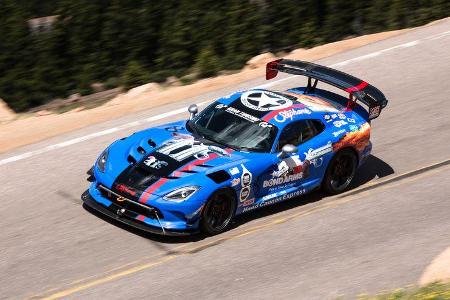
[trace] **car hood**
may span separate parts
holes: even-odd
[[[179,187],[193,185],[200,185],[219,184],[231,179],[235,173],[234,167],[244,163],[250,159],[251,153],[242,152],[231,149],[194,135],[185,128],[185,122],[176,122],[138,132],[111,145],[109,149],[108,168],[108,173],[111,177],[109,186],[114,190],[138,197],[145,191],[151,190],[152,194],[163,195]],[[158,184],[158,188],[151,187]],[[163,186],[160,182],[164,181]]]

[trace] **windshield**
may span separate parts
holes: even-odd
[[[266,152],[270,152],[277,133],[276,127],[253,116],[231,107],[221,104],[216,104],[210,106],[200,113],[190,124],[193,131],[207,139],[234,149],[247,151]]]

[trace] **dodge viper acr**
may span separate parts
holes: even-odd
[[[212,235],[226,230],[235,216],[302,195],[319,188],[331,194],[341,193],[347,189],[355,175],[356,170],[370,154],[372,146],[370,139],[371,120],[379,116],[387,101],[384,95],[375,87],[355,77],[333,69],[307,62],[282,59],[267,63],[266,78],[271,80],[280,72],[305,76],[308,80],[307,86],[297,87],[284,91],[272,91],[264,89],[254,89],[243,91],[218,99],[198,114],[196,105],[189,106],[190,118],[140,131],[114,142],[101,153],[89,173],[90,188],[81,196],[87,206],[119,221],[149,232],[171,235],[189,234],[200,231]],[[344,93],[336,93],[317,88],[318,81],[341,89]]]

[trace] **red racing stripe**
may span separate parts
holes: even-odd
[[[363,81],[361,83],[355,86],[345,89],[345,91],[350,93],[352,92],[359,91],[365,88],[368,84],[367,82]]]
[[[288,110],[295,108],[302,108],[307,107],[303,104],[299,103],[300,104],[295,104],[283,109],[273,111],[263,117],[262,120],[267,122],[271,120],[274,117],[280,112]]]
[[[165,183],[168,179],[166,178],[161,178],[152,185],[145,191],[142,194],[140,200],[139,198],[139,202],[143,203],[147,203],[148,199],[152,193]]]
[[[144,221],[145,220],[145,216],[141,215],[139,215],[135,218],[140,221]]]
[[[140,199],[139,198],[139,202],[143,203],[147,203],[148,200],[151,194],[154,192],[165,183],[168,179],[166,178],[161,178],[147,189],[147,190],[143,192]],[[183,171],[190,170],[197,165],[199,165],[216,158],[219,156],[217,153],[212,153],[207,159],[201,160],[197,159],[186,165],[180,170],[174,172],[174,176],[177,176],[181,174],[180,172]],[[234,150],[228,148],[224,150],[229,153],[230,153]]]
[[[216,153],[212,153],[214,154],[209,155],[209,157],[205,159],[201,160],[198,159],[191,162],[186,165],[179,170],[178,170],[174,172],[174,176],[178,176],[182,174],[183,171],[188,171],[192,170],[195,166],[202,164],[218,157],[218,154]]]

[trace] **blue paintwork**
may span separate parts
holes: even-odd
[[[326,171],[328,164],[335,152],[326,150],[323,154],[310,161],[309,176],[274,186],[265,186],[268,181],[275,178],[272,173],[277,170],[280,160],[277,155],[276,141],[270,153],[254,153],[234,151],[228,156],[221,156],[206,162],[213,167],[206,169],[198,167],[192,168],[199,173],[191,174],[184,174],[177,179],[170,179],[153,191],[146,203],[159,209],[164,216],[160,225],[156,219],[146,218],[141,221],[149,225],[174,230],[197,229],[202,207],[213,192],[221,188],[229,188],[235,192],[237,204],[236,215],[302,195],[319,187]],[[128,137],[114,142],[108,147],[109,155],[105,172],[101,172],[95,164],[94,169],[95,181],[91,184],[89,191],[94,200],[107,207],[111,205],[110,201],[102,196],[97,188],[99,183],[111,189],[117,177],[130,165],[126,158],[130,155],[138,161],[142,161],[150,153],[154,151],[163,143],[174,138],[173,132],[175,128],[178,134],[192,135],[185,127],[186,119],[181,121],[158,126],[137,132]],[[327,112],[323,110],[314,110],[306,104],[306,108],[310,110],[310,114],[299,114],[287,119],[283,122],[276,121],[284,118],[280,116],[267,121],[279,128],[277,140],[285,126],[291,122],[304,118],[320,120],[325,126],[324,131],[308,141],[298,146],[297,161],[306,162],[308,152],[322,147],[327,148],[338,141],[349,132],[359,130],[363,125],[367,126],[368,120],[367,111],[358,104],[353,110],[345,111],[347,99],[338,95],[325,91],[317,89],[315,93],[307,96],[322,98],[333,104],[339,112]],[[194,195],[184,202],[178,203],[166,201],[162,197],[177,188],[194,185],[201,187]],[[231,179],[221,183],[216,183],[206,175],[223,169],[230,175]],[[250,194],[241,202],[241,193],[243,189],[243,181],[242,177],[245,172],[251,173]],[[341,113],[347,124],[339,127],[334,126],[333,121],[327,122],[326,115]],[[223,104],[229,105],[241,96],[242,92],[238,92],[227,97],[219,99],[211,105]],[[358,153],[360,164],[370,153],[372,144],[368,143],[366,147]],[[299,95],[299,100],[302,104],[303,88],[297,88],[287,91]],[[150,137],[157,146],[154,148],[147,142]],[[140,145],[145,151],[143,155],[137,149]]]

